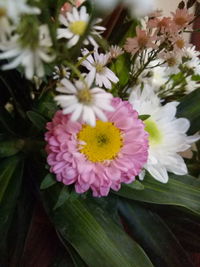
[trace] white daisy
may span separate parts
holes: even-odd
[[[165,67],[166,71],[166,75],[176,74],[181,71],[180,70],[179,67],[182,62],[182,53],[179,53],[174,51],[170,51],[166,53],[164,52],[162,52],[159,54],[160,60],[164,60],[165,64],[164,62],[163,67]]]
[[[167,171],[174,173],[178,175],[183,175],[187,174],[187,168],[185,163],[183,159],[178,153],[186,150],[191,147],[191,144],[199,139],[199,135],[187,136],[186,133],[190,126],[189,120],[182,118],[176,119],[176,114],[178,102],[171,102],[163,106],[160,104],[160,100],[157,96],[153,91],[152,87],[145,86],[143,90],[138,88],[132,92],[129,100],[140,115],[149,114],[151,117],[144,121],[145,125],[146,125],[145,129],[149,134],[149,155],[147,163],[144,168],[157,180],[164,183],[168,182],[168,175]]]
[[[69,40],[67,44],[68,48],[70,48],[75,45],[76,45],[82,35],[84,35],[85,31],[87,28],[89,21],[90,18],[85,6],[82,6],[78,12],[77,8],[73,7],[72,12],[66,12],[66,15],[61,14],[59,18],[61,24],[65,26],[64,28],[59,28],[57,32],[57,38],[59,39],[64,38],[69,39]],[[106,29],[103,27],[95,24],[99,24],[102,20],[100,19],[96,19],[91,27],[90,32],[90,33],[86,38],[83,43],[87,46],[90,42],[93,46],[97,47],[98,45],[92,36],[96,35],[101,38],[100,34]]]
[[[54,57],[53,55],[50,55],[50,48],[51,44],[48,31],[48,27],[46,25],[42,25],[39,29],[39,42],[37,47],[33,48],[30,46],[25,47],[21,44],[19,35],[17,34],[12,37],[3,49],[4,50],[0,55],[0,59],[13,59],[7,64],[3,65],[2,69],[5,70],[16,68],[17,66],[22,65],[25,70],[25,75],[27,79],[33,79],[34,74],[39,77],[44,76],[44,71],[43,62],[49,63],[49,62],[53,61]]]
[[[94,75],[93,77],[89,75],[86,78],[84,82],[79,80],[72,84],[69,80],[65,79],[65,78],[61,80],[60,86],[55,89],[59,92],[64,93],[64,95],[59,95],[55,97],[55,101],[63,108],[63,114],[71,114],[71,120],[74,121],[81,120],[86,123],[92,126],[96,126],[96,117],[103,121],[107,121],[106,116],[103,111],[115,111],[111,105],[112,95],[97,87],[91,88],[93,81]]]
[[[94,72],[95,74],[95,81],[96,85],[100,86],[100,87],[104,86],[105,88],[110,89],[112,88],[112,83],[110,82],[117,83],[119,80],[115,74],[107,67],[106,66],[108,63],[110,57],[109,53],[107,54],[100,54],[96,51],[94,51],[94,57],[90,54],[89,56],[88,53],[90,52],[86,49],[83,49],[82,52],[83,56],[84,56],[88,55],[86,59],[81,63],[84,66],[91,72]]]
[[[40,9],[36,7],[30,6],[25,3],[28,1],[24,0],[0,0],[0,14],[8,17],[12,20],[16,22],[20,17],[20,15],[27,14],[40,14]]]
[[[116,45],[111,45],[109,51],[110,59],[113,59],[114,57],[114,59],[123,54],[124,54],[124,50],[120,47]]]
[[[55,66],[54,68],[54,72],[52,73],[53,77],[53,79],[61,79],[65,77],[65,78],[69,79],[70,75],[70,70],[69,68],[62,65],[60,66]]]

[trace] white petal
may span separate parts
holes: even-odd
[[[167,171],[165,167],[158,164],[154,165],[150,165],[148,163],[146,167],[145,165],[145,167],[152,176],[157,180],[163,183],[167,183],[168,181],[168,175]]]
[[[72,122],[73,121],[77,121],[80,117],[83,109],[83,106],[82,105],[78,105],[78,106],[74,111],[71,117]]]
[[[88,85],[90,88],[94,80],[96,72],[96,69],[94,68],[92,68],[90,72],[88,74],[85,79],[87,84],[88,84]]]
[[[80,36],[79,35],[75,35],[72,37],[73,38],[69,40],[67,44],[67,47],[70,48],[75,45],[78,41]]]
[[[83,121],[85,122],[93,127],[96,125],[96,121],[95,116],[93,111],[90,107],[86,106],[84,106],[83,111]]]
[[[69,93],[74,93],[74,95],[77,91],[76,87],[68,80],[65,78],[64,77],[61,81],[61,85],[62,84],[66,87],[66,91],[64,92]]]
[[[101,109],[95,106],[94,105],[93,109],[97,117],[101,120],[105,122],[107,121],[107,117],[106,116],[102,111]]]

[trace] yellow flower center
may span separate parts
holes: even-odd
[[[100,73],[103,71],[104,67],[103,65],[97,62],[98,63],[94,63],[96,64],[94,65],[96,69],[97,72]]]
[[[167,59],[167,63],[169,67],[172,67],[176,65],[177,63],[176,58],[175,57],[171,57]]]
[[[86,89],[79,90],[77,96],[77,97],[79,101],[80,102],[86,104],[90,104],[93,100],[93,99],[92,95],[89,89],[85,88]]]
[[[84,142],[85,144],[80,146],[80,150],[79,151],[85,155],[90,161],[95,162],[101,162],[107,160],[113,160],[118,154],[123,144],[123,143],[120,130],[116,127],[110,122],[97,121],[95,127],[92,127],[88,125],[83,125],[82,129],[80,131],[77,136],[79,140]]]
[[[77,35],[81,35],[80,36],[84,34],[85,31],[87,26],[87,22],[83,21],[74,21],[76,22],[72,22],[69,26],[70,31],[75,34]]]
[[[155,144],[159,144],[162,140],[162,135],[159,129],[158,128],[157,124],[152,120],[150,119],[148,119],[144,121],[145,127],[145,131],[149,133],[149,141],[150,145]]]

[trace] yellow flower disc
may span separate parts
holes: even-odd
[[[81,35],[80,36],[84,34],[85,31],[87,26],[87,22],[83,21],[74,21],[76,22],[72,22],[69,26],[69,30],[70,28],[71,32],[77,35]]]
[[[80,146],[80,152],[86,155],[89,160],[93,162],[101,162],[107,160],[111,160],[115,158],[118,154],[123,144],[123,143],[120,130],[116,127],[111,122],[107,122],[97,121],[95,127],[92,127],[88,125],[83,125],[82,129],[80,131],[77,136],[79,140],[84,142],[85,144]]]

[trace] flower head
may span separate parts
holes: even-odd
[[[94,196],[107,196],[111,189],[118,191],[122,183],[131,183],[139,173],[147,160],[148,136],[144,129],[144,124],[138,118],[137,112],[134,111],[130,104],[115,97],[112,101],[112,105],[116,112],[106,112],[108,122],[97,121],[95,128],[79,122],[72,122],[69,115],[64,115],[60,110],[56,113],[52,121],[47,124],[48,131],[45,135],[45,139],[48,143],[47,148],[48,157],[47,160],[49,165],[51,166],[50,171],[56,174],[56,179],[66,185],[75,184],[75,189],[77,193],[83,193],[91,189]]]
[[[149,114],[151,117],[144,121],[145,125],[146,125],[145,129],[149,134],[149,155],[147,163],[145,165],[145,169],[157,180],[164,183],[168,182],[168,175],[167,171],[174,173],[178,175],[183,175],[187,173],[187,168],[185,163],[179,153],[186,150],[190,148],[191,144],[199,139],[198,135],[191,136],[187,136],[186,133],[190,125],[189,120],[182,118],[176,119],[176,108],[179,102],[171,102],[163,106],[160,104],[160,100],[157,96],[153,91],[151,87],[145,86],[142,91],[140,88],[138,88],[132,92],[129,100],[133,105],[136,109],[140,115]]]
[[[107,65],[110,58],[110,54],[104,54],[100,53],[100,55],[96,50],[94,53],[94,57],[90,54],[82,63],[82,65],[86,67],[89,71],[95,73],[95,84],[101,87],[103,86],[108,89],[111,89],[112,85],[111,82],[116,83],[119,81],[119,80],[115,74],[107,67],[105,66]],[[82,52],[83,56],[85,56],[90,52],[86,49],[83,49]]]
[[[6,70],[15,68],[20,65],[24,66],[25,71],[25,75],[27,79],[32,79],[34,75],[41,77],[45,75],[43,63],[44,62],[48,63],[54,61],[54,55],[52,55],[50,49],[52,45],[47,25],[41,25],[39,28],[39,35],[37,45],[32,46],[31,42],[25,45],[21,41],[20,35],[16,34],[10,39],[2,49],[4,51],[0,55],[0,59],[14,59],[7,64],[3,65],[2,69]]]
[[[76,44],[81,36],[84,35],[85,31],[87,28],[89,20],[89,15],[86,10],[86,6],[82,6],[78,12],[77,8],[73,7],[72,12],[66,12],[65,14],[61,14],[59,18],[61,24],[65,26],[64,28],[59,28],[57,34],[57,38],[59,39],[64,38],[69,40],[67,44],[68,48],[70,48]],[[93,24],[91,28],[90,35],[84,40],[84,44],[87,45],[90,43],[94,46],[96,47],[98,46],[92,35],[96,35],[100,37],[100,35],[105,29],[104,27],[96,25],[100,23],[102,19],[97,19]]]
[[[0,12],[1,16],[5,16],[14,21],[15,22],[19,20],[20,16],[20,15],[27,14],[40,14],[40,9],[39,9],[36,7],[31,6],[27,5],[26,0],[19,0],[15,1],[11,0],[0,0]]]
[[[173,22],[174,24],[178,30],[183,29],[186,27],[188,27],[190,22],[194,19],[194,15],[189,13],[188,9],[186,8],[180,9],[178,8],[175,13],[173,12],[171,12],[173,16]]]
[[[78,80],[80,81],[75,81],[75,84],[72,84],[69,80],[65,79],[65,78],[61,80],[60,84],[57,88],[58,92],[64,93],[63,95],[59,95],[55,97],[56,102],[63,108],[63,114],[71,114],[70,120],[75,121],[80,120],[85,123],[89,124],[94,127],[96,123],[96,116],[103,121],[107,121],[106,116],[103,111],[114,111],[114,110],[111,104],[112,95],[104,91],[103,89],[96,87],[91,88],[92,83],[94,78],[89,75],[84,81]]]
[[[156,48],[156,46],[154,42],[156,38],[155,36],[151,36],[147,31],[143,30],[141,30],[138,26],[136,29],[136,37],[132,38],[128,38],[125,45],[124,44],[124,49],[128,52],[134,54],[140,50],[142,50],[148,48]]]
[[[116,45],[111,45],[109,51],[109,53],[110,59],[114,59],[118,57],[123,54],[124,54],[124,52],[122,48]]]

